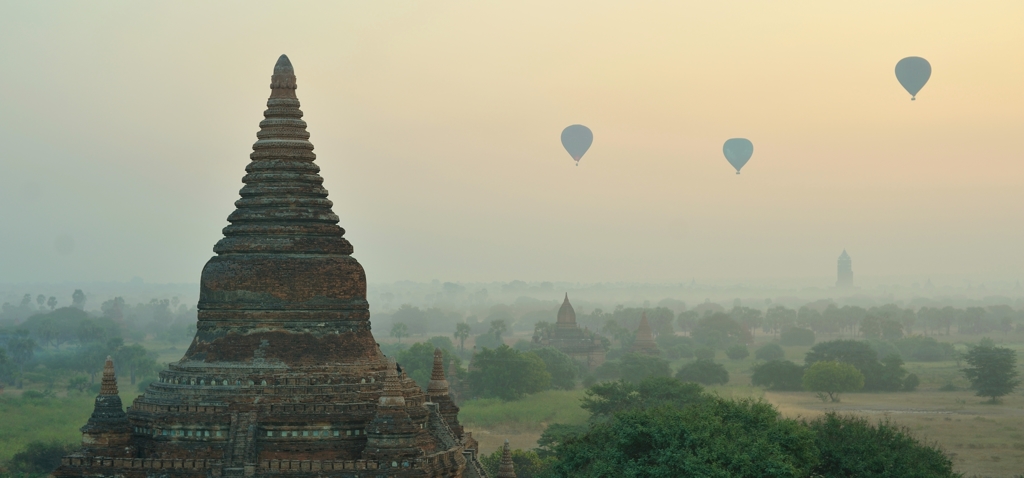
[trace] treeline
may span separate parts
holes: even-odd
[[[0,329],[0,383],[22,388],[26,382],[41,384],[49,391],[65,386],[69,391],[84,391],[97,385],[97,377],[107,356],[113,356],[118,375],[128,377],[128,383],[134,385],[141,378],[154,377],[157,371],[156,355],[138,343],[144,340],[163,339],[170,343],[186,342],[194,332],[195,312],[171,300],[154,300],[147,304],[127,305],[119,298],[106,301],[101,306],[101,314],[91,314],[83,310],[85,295],[76,290],[71,307],[56,308],[30,316],[18,324]],[[128,344],[126,338],[137,343]],[[172,305],[178,306],[176,311],[172,310]]]
[[[668,378],[649,378],[635,383],[623,381],[598,384],[588,389],[582,407],[591,414],[588,423],[580,426],[553,424],[546,429],[534,450],[514,450],[511,457],[520,478],[601,476],[654,477],[705,476],[788,477],[834,476],[936,478],[961,476],[953,471],[952,460],[940,449],[917,439],[910,430],[887,421],[872,423],[864,419],[830,412],[816,419],[786,419],[768,402],[749,399],[732,400],[705,392],[699,385]],[[482,459],[484,466],[494,476],[502,456],[500,450]]]

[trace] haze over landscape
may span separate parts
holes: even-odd
[[[614,2],[563,3],[315,4],[304,8],[261,2],[178,5],[110,2],[96,6],[6,2],[0,17],[1,118],[4,234],[0,234],[0,283],[126,282],[136,276],[150,283],[195,283],[232,206],[262,108],[266,63],[285,51],[301,66],[301,97],[326,187],[371,282],[424,281],[724,282],[797,280],[802,285],[829,286],[839,251],[849,249],[860,279],[879,282],[1014,285],[1024,269],[1020,145],[1024,53],[1023,4],[1007,1],[962,8],[953,3],[911,2],[848,5],[803,2],[786,6],[727,2],[692,7],[669,2],[630,6]],[[894,62],[910,54],[926,57],[935,65],[932,79],[913,103],[892,76]],[[561,127],[583,122],[595,131],[594,145],[576,168],[557,142]],[[754,157],[738,177],[721,158],[721,142],[739,135],[755,142]]]
[[[534,478],[728,476],[758,478],[934,478],[1019,477],[1024,465],[1024,366],[1024,253],[1021,138],[1024,127],[1024,2],[883,2],[542,2],[516,2],[6,2],[0,5],[0,433],[0,477],[271,477]]]

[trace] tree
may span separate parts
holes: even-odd
[[[81,310],[84,310],[86,300],[86,296],[81,289],[76,289],[72,296],[72,306]]]
[[[868,343],[854,340],[836,340],[817,344],[808,351],[805,358],[805,363],[809,366],[818,361],[837,361],[851,364],[863,374],[865,380],[864,389],[868,391],[883,390],[883,365],[879,362],[877,353]]]
[[[156,369],[156,362],[142,345],[136,344],[128,346],[122,346],[114,348],[115,362],[122,373],[126,368],[129,372],[130,378],[130,384],[135,385],[138,374],[146,374]]]
[[[698,359],[685,365],[676,373],[675,377],[680,380],[686,382],[694,382],[706,385],[721,384],[726,384],[729,380],[729,375],[724,366],[709,360]]]
[[[997,403],[998,397],[1011,393],[1020,383],[1016,369],[1016,355],[1014,350],[990,345],[981,345],[970,348],[963,359],[967,362],[967,367],[961,370],[976,391],[976,396],[991,397],[990,403]]]
[[[918,478],[953,478],[963,476],[953,471],[952,460],[936,447],[925,444],[914,438],[910,430],[886,420],[873,425],[863,418],[852,416],[842,416],[834,412],[828,412],[823,416],[805,423],[814,434],[819,458],[812,471],[813,476],[834,477],[883,478],[895,477]]]
[[[460,345],[460,350],[464,350],[464,343],[466,339],[470,336],[471,329],[470,325],[464,322],[456,323],[456,329],[453,335],[459,341]]]
[[[51,296],[47,301],[47,307],[48,305],[51,310],[54,310],[58,302],[56,298],[57,297]]]
[[[778,343],[768,343],[761,347],[755,351],[755,358],[759,360],[771,361],[774,360],[782,360],[785,356],[784,350]]]
[[[795,420],[781,418],[776,410],[767,402],[750,400],[730,400],[717,397],[710,397],[681,409],[670,406],[620,412],[604,423],[597,423],[575,437],[566,437],[553,448],[557,459],[552,466],[552,476],[583,477],[671,478],[692,476],[709,477],[791,478],[808,476],[810,470],[817,462],[814,434]]]
[[[547,372],[543,360],[533,352],[522,352],[503,345],[495,349],[485,348],[474,356],[468,381],[473,395],[482,398],[496,397],[505,400],[516,400],[527,394],[539,392],[548,388],[551,381],[551,375]]]
[[[575,388],[576,382],[580,375],[580,364],[574,359],[557,349],[550,347],[546,347],[532,351],[544,362],[546,370],[551,376],[551,386],[558,389],[571,390]]]
[[[781,345],[790,346],[809,346],[815,343],[815,335],[813,331],[809,329],[797,327],[784,327],[782,331],[780,338]]]
[[[733,360],[741,360],[747,358],[750,354],[748,349],[745,344],[735,344],[726,349],[726,356]]]
[[[755,366],[751,378],[752,385],[764,387],[770,390],[783,391],[798,391],[803,389],[803,385],[802,381],[805,368],[790,361],[780,360],[773,360]]]
[[[422,388],[426,390],[430,380],[433,367],[433,357],[435,345],[428,342],[418,342],[408,348],[397,353],[396,358],[398,363],[407,374]],[[461,360],[453,355],[449,350],[441,348],[443,356],[443,364],[447,367],[450,360],[454,360],[456,365],[455,370],[448,370],[449,374],[461,375]]]
[[[88,377],[82,376],[78,376],[69,380],[69,382],[66,389],[70,392],[74,391],[81,393],[88,389],[90,385]]]
[[[389,335],[398,339],[398,343],[401,343],[401,338],[409,336],[408,327],[405,323],[399,322],[395,322],[392,327]]]
[[[643,354],[629,353],[622,356],[619,361],[619,367],[620,377],[628,381],[637,382],[649,377],[669,377],[671,374],[668,361],[659,357]]]
[[[34,340],[30,338],[29,332],[25,330],[17,330],[8,341],[7,348],[10,354],[10,358],[16,369],[18,377],[17,384],[17,388],[21,389],[23,385],[24,365],[34,357],[35,350],[38,346]]]
[[[703,360],[714,360],[716,353],[715,349],[708,347],[700,347],[693,351],[695,358]]]
[[[505,319],[495,319],[490,322],[490,326],[489,333],[495,337],[500,339],[503,334],[507,332],[508,328],[507,323]]]
[[[714,348],[722,348],[733,343],[752,343],[752,336],[744,327],[731,317],[723,313],[715,313],[699,320],[691,335],[695,342]]]
[[[682,408],[705,399],[703,388],[698,384],[667,377],[648,377],[636,383],[623,380],[600,383],[588,388],[580,406],[591,413],[590,421],[595,422],[604,421],[623,411],[648,409],[666,405]]]
[[[38,305],[38,306],[41,310],[44,306],[46,301],[46,296],[45,296],[41,294],[36,297],[36,301]]]
[[[47,442],[36,441],[28,444],[24,450],[15,454],[10,461],[11,471],[33,475],[43,475],[48,474],[60,466],[62,457],[75,451],[78,447],[77,445],[55,441]]]
[[[817,392],[824,402],[826,396],[833,402],[838,402],[840,393],[855,391],[864,387],[864,375],[851,364],[832,361],[820,361],[811,365],[804,374],[802,381],[805,389],[811,391]]]
[[[903,365],[904,363],[900,356],[895,354],[891,354],[883,358],[881,362],[883,366],[879,381],[881,390],[888,391],[898,391],[902,389],[907,372]]]

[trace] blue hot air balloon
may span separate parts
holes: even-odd
[[[752,155],[753,151],[753,145],[748,139],[742,138],[733,138],[726,141],[723,146],[723,152],[727,160],[736,170],[736,175],[740,174],[740,169],[748,162]]]
[[[923,58],[917,57],[906,57],[899,61],[895,68],[895,73],[899,82],[912,96],[912,100],[916,100],[916,95],[925,85],[929,79],[931,74],[931,67],[929,62]]]
[[[577,166],[583,155],[587,152],[593,141],[593,133],[588,127],[578,124],[567,126],[562,132],[561,137],[562,145],[575,161]]]

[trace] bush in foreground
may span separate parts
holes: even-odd
[[[952,478],[962,476],[952,471],[952,462],[939,448],[917,440],[909,430],[886,421],[873,424],[862,418],[829,413],[812,421],[784,419],[772,405],[760,400],[731,400],[704,392],[699,386],[660,378],[633,384],[622,382],[595,387],[587,392],[591,404],[583,406],[593,413],[587,426],[551,425],[539,439],[539,456],[553,458],[544,476],[559,477],[756,477]]]

